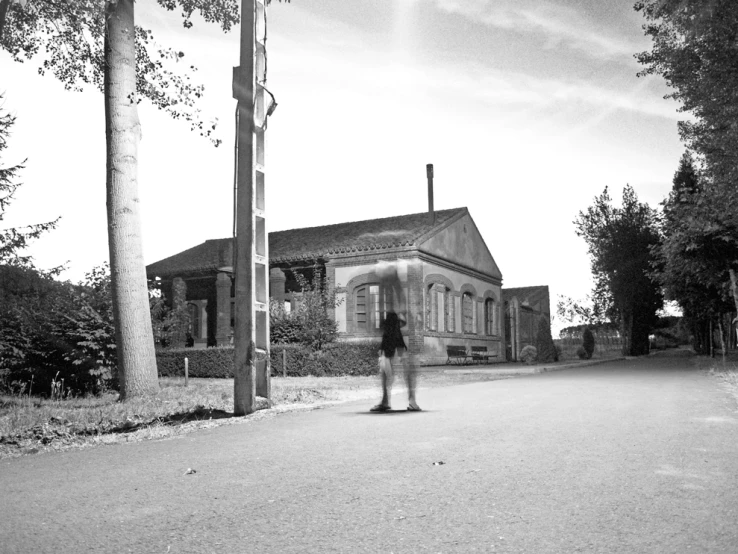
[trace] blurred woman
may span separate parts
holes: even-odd
[[[386,307],[385,318],[381,325],[382,331],[382,340],[380,348],[380,372],[382,383],[382,401],[370,410],[376,412],[389,411],[391,407],[390,402],[391,389],[394,379],[394,371],[396,367],[402,367],[408,391],[408,411],[422,411],[415,400],[416,376],[415,358],[409,353],[400,329],[407,324],[407,303],[398,274],[396,265],[385,262],[379,262],[376,272],[380,280],[380,290],[384,296],[384,300]]]

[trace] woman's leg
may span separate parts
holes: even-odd
[[[402,351],[401,357],[404,377],[408,392],[408,398],[409,408],[415,410],[420,410],[416,400],[417,369],[416,358],[414,354],[409,352],[405,349],[398,349],[398,352]]]
[[[381,405],[389,407],[390,403],[391,390],[394,378],[394,372],[391,370],[389,373],[385,371],[381,371],[382,385],[382,389],[383,393],[381,403]]]
[[[391,390],[394,379],[394,371],[392,367],[392,358],[387,359],[388,362],[385,366],[382,362],[386,359],[380,356],[380,377],[382,385],[382,399],[380,403],[369,410],[372,411],[386,411],[390,409],[390,404]]]

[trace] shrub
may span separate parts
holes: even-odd
[[[658,350],[664,350],[670,348],[678,348],[680,344],[680,340],[676,337],[670,333],[663,331],[656,331],[652,340],[651,341],[651,348]]]
[[[665,350],[668,348],[679,348],[680,339],[665,329],[659,329],[654,333],[654,337],[651,341],[651,348],[658,350]]]
[[[537,360],[543,363],[548,363],[558,361],[558,354],[553,341],[548,320],[545,316],[541,316],[539,320],[538,330],[536,338]]]
[[[333,376],[345,376],[372,375],[378,373],[378,359],[379,343],[371,341],[363,341],[361,342],[338,342],[327,345],[324,349],[326,356],[326,374]]]
[[[587,352],[583,346],[579,346],[576,352],[576,353],[579,358],[580,359],[584,360],[589,358]]]
[[[286,359],[287,373],[288,376],[299,376],[314,375],[321,376],[325,374],[324,364],[322,364],[322,356],[317,352],[300,344],[287,344],[283,345],[272,345],[270,352],[271,366],[272,374],[284,375],[283,355]]]
[[[155,283],[149,282],[149,301],[150,313],[155,344],[163,347],[172,346],[176,347],[184,345],[187,339],[191,322],[186,302],[182,302],[170,308],[164,295],[156,288]]]
[[[302,327],[300,322],[290,314],[286,312],[282,303],[274,299],[270,299],[270,338],[272,345],[294,344],[300,342]]]
[[[338,335],[337,322],[328,314],[329,310],[335,309],[343,300],[337,298],[335,289],[324,286],[321,269],[314,267],[312,282],[295,270],[293,274],[301,291],[299,300],[295,309],[289,313],[284,310],[284,306],[277,302],[270,300],[270,334],[272,344],[298,343],[318,351],[326,344],[334,342]]]
[[[537,357],[537,349],[531,345],[526,345],[522,350],[520,356],[521,361],[528,364],[532,364],[536,361]]]
[[[232,378],[235,361],[235,351],[233,346],[225,346],[201,349],[185,348],[176,348],[157,350],[156,357],[159,377],[184,376],[184,359],[188,357],[188,373],[189,377],[212,378]]]
[[[113,384],[116,370],[115,339],[109,293],[109,278],[104,267],[93,269],[79,286],[57,281],[51,276],[30,268],[2,266],[0,270],[0,297],[4,306],[0,318],[0,389],[13,390],[33,380],[33,392],[47,394],[52,391],[52,381],[64,381],[64,390],[76,394],[101,392]]]
[[[585,328],[582,338],[583,342],[582,346],[586,354],[586,358],[589,359],[591,358],[594,352],[595,346],[595,339],[593,334],[589,328]]]
[[[318,351],[300,344],[272,345],[270,351],[271,369],[272,375],[283,375],[283,351],[287,362],[287,376],[345,376],[372,375],[377,373],[378,343],[366,341],[353,343],[341,342],[328,344]],[[184,376],[184,359],[188,357],[188,373],[190,377],[217,378],[233,378],[234,346],[225,346],[202,349],[182,348],[163,349],[157,351],[157,364],[160,376]]]
[[[283,375],[283,351],[285,352],[288,376],[303,376],[308,375],[325,376],[372,375],[377,373],[378,369],[377,364],[379,344],[370,340],[360,342],[339,342],[327,344],[320,350],[316,351],[301,345],[272,345],[271,352],[271,368],[273,374]]]

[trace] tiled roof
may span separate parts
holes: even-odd
[[[516,296],[520,302],[528,305],[529,307],[534,308],[541,303],[541,311],[545,313],[550,313],[549,296],[548,286],[536,286],[512,288],[503,288],[502,291],[503,300],[506,302]]]
[[[380,250],[415,245],[468,212],[466,207],[436,211],[435,223],[431,225],[427,212],[393,217],[273,232],[269,233],[269,257],[271,263],[314,259],[347,253]],[[147,266],[148,277],[171,277],[184,274],[212,272],[218,268],[232,265],[232,238],[211,240]]]
[[[146,267],[147,278],[161,277],[165,278],[188,274],[186,275],[208,274],[220,267],[232,266],[232,238],[212,239],[177,254],[151,264]]]

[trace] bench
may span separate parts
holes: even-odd
[[[472,361],[475,362],[482,363],[489,362],[492,358],[496,358],[498,356],[497,353],[492,353],[488,352],[486,346],[472,346]]]
[[[446,364],[454,364],[461,365],[465,364],[469,361],[472,360],[472,356],[468,354],[464,346],[446,346],[447,354],[447,360]]]

